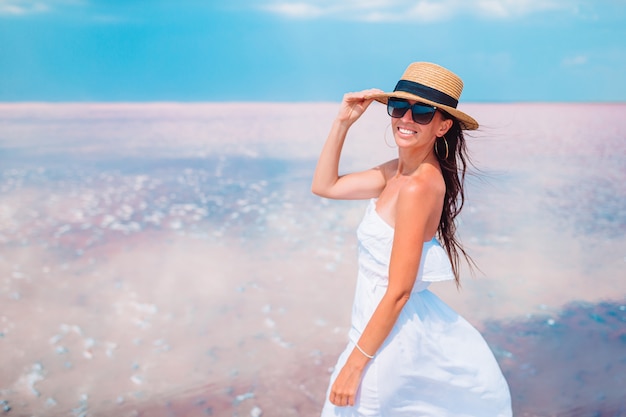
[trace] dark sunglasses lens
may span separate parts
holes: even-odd
[[[400,99],[389,98],[387,108],[389,116],[395,118],[399,118],[403,117],[406,112],[410,107],[410,105],[408,101]]]
[[[422,104],[417,104],[417,103],[412,106],[412,117],[415,122],[419,124],[428,124],[432,120],[435,113],[435,108],[431,106]]]
[[[412,105],[405,99],[389,98],[387,108],[389,116],[396,118],[402,118],[408,109],[411,109],[412,118],[415,123],[422,124],[428,124],[432,120],[436,110],[433,106],[419,103],[416,103]]]

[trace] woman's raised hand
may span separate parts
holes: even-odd
[[[362,199],[371,198],[379,195],[386,182],[385,176],[379,167],[365,171],[347,174],[339,176],[339,161],[345,139],[351,126],[364,112],[373,100],[372,96],[382,93],[379,89],[369,89],[364,91],[345,94],[341,103],[339,112],[333,123],[317,163],[311,187],[313,193],[326,198],[341,199]]]
[[[342,122],[346,122],[350,125],[356,121],[364,112],[373,100],[372,96],[378,94],[383,93],[383,91],[378,89],[369,89],[357,92],[346,93],[343,98],[337,118]]]

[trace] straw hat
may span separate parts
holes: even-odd
[[[478,128],[478,122],[470,116],[456,109],[463,87],[463,82],[458,76],[445,68],[435,64],[426,62],[416,62],[409,65],[393,92],[377,94],[371,97],[386,105],[389,97],[403,98],[433,105],[451,115],[459,121],[462,129],[473,130]]]

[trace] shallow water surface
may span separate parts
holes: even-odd
[[[312,196],[309,190],[314,163],[336,110],[336,104],[0,104],[0,414],[20,416],[260,416],[317,416],[333,363],[345,344],[356,271],[355,230],[367,203],[329,201]],[[483,332],[510,383],[516,416],[626,416],[626,284],[623,271],[626,266],[626,104],[474,104],[464,107],[483,124],[468,140],[478,170],[468,177],[468,198],[460,225],[461,237],[480,268],[473,277],[465,270],[460,292],[450,283],[432,285],[432,289]],[[342,165],[344,170],[367,168],[395,156],[383,140],[389,123],[383,107],[374,105],[349,136]]]

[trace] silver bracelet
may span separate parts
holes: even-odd
[[[370,355],[365,352],[358,344],[359,343],[355,343],[356,348],[365,356],[370,359],[372,359],[375,357],[372,355]]]

